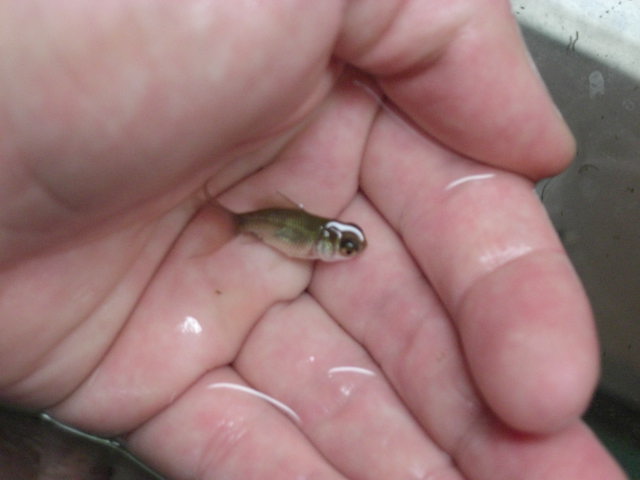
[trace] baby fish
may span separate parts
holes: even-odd
[[[239,214],[234,214],[234,218],[238,232],[252,234],[268,245],[290,257],[308,259],[317,259],[325,261],[337,261],[351,258],[362,252],[366,246],[366,240],[363,232],[357,225],[316,216],[309,213],[302,209],[270,208]]]

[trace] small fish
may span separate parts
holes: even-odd
[[[238,232],[252,234],[268,245],[290,257],[308,259],[317,259],[325,261],[337,261],[351,258],[362,252],[366,246],[366,240],[363,232],[357,225],[320,217],[310,214],[303,209],[270,208],[233,215]]]

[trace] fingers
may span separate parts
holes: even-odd
[[[502,419],[516,428],[531,431],[547,431],[558,428],[580,414],[589,399],[597,374],[597,350],[595,333],[587,301],[575,275],[530,184],[514,176],[474,164],[449,152],[392,116],[384,114],[374,126],[363,166],[362,183],[367,195],[397,231],[436,290],[456,324],[467,360],[483,396]]]
[[[366,349],[383,371],[390,382],[433,441],[447,451],[452,452],[469,427],[484,415],[485,407],[476,392],[466,368],[455,329],[444,307],[429,283],[404,247],[401,240],[364,199],[360,198],[346,212],[358,219],[370,239],[367,249],[361,256],[348,264],[319,265],[314,272],[309,291],[355,340]]]
[[[548,436],[530,436],[517,433],[493,422],[478,423],[465,441],[461,443],[456,459],[462,471],[468,472],[469,478],[476,480],[507,480],[515,478],[537,479],[542,478],[555,478],[569,480],[624,480],[628,478],[599,442],[593,433],[580,421],[575,421],[564,430]]]
[[[329,462],[348,478],[376,479],[401,478],[431,478],[461,479],[448,456],[426,436],[388,384],[384,375],[365,351],[336,324],[334,320],[310,297],[303,296],[290,304],[273,307],[261,320],[248,339],[235,365],[239,372],[254,386],[282,400],[296,412],[300,419],[299,428]],[[333,291],[337,295],[346,295],[339,291]]]
[[[545,432],[556,430],[581,415],[586,408],[597,380],[598,368],[598,355],[595,333],[588,304],[567,258],[559,254],[536,252],[498,268],[470,288],[455,313],[471,369],[488,402],[507,423],[524,431]]]
[[[578,420],[572,419],[561,432],[548,435],[531,435],[517,432],[496,418],[485,406],[466,365],[476,359],[465,360],[452,321],[413,259],[401,247],[401,241],[363,199],[358,199],[346,212],[359,220],[372,240],[365,254],[350,264],[322,265],[316,269],[309,289],[312,294],[350,336],[366,349],[433,443],[449,454],[463,478],[476,480],[558,478],[577,480],[608,478],[617,480],[626,478],[595,437]],[[309,320],[305,316],[288,325],[287,330],[305,328],[298,325]],[[329,359],[339,358],[335,351],[338,342],[330,344]],[[520,389],[518,379],[510,381],[509,388]],[[493,369],[492,374],[498,377],[502,373]],[[321,348],[312,350],[316,357]],[[281,349],[272,353],[280,356]],[[278,342],[270,337],[268,342]]]
[[[271,308],[252,332],[235,364],[240,375],[225,368],[206,374],[175,399],[170,405],[127,438],[128,445],[141,457],[172,478],[217,478],[224,477],[256,479],[300,477],[383,479],[396,477],[489,480],[513,478],[516,474],[524,480],[541,477],[595,480],[602,477],[616,480],[624,478],[595,440],[583,427],[572,427],[559,436],[539,437],[515,434],[488,418],[479,416],[451,450],[464,475],[420,428],[386,383],[384,375],[358,343],[341,329],[312,298],[304,296],[290,303],[284,302]],[[357,323],[361,312],[357,308],[341,322],[348,327]],[[393,349],[394,329],[389,329],[388,346]],[[448,416],[439,423],[458,423],[457,418]],[[428,408],[431,395],[420,401]],[[423,362],[428,371],[438,370]],[[422,372],[415,369],[414,374],[421,378]],[[346,295],[334,292],[335,299]],[[433,413],[445,416],[452,412]]]
[[[432,0],[405,2],[380,7],[377,2],[357,2],[347,13],[346,30],[337,49],[346,59],[361,68],[376,75],[382,88],[392,101],[425,131],[449,147],[477,160],[537,178],[555,173],[571,159],[575,147],[570,133],[551,101],[526,50],[507,1],[462,0],[452,1]],[[373,15],[371,10],[379,12],[380,19]],[[366,24],[373,23],[372,28],[362,28]]]
[[[240,478],[250,480],[286,478],[321,478],[329,480],[340,480],[344,479],[307,441],[304,436],[286,414],[272,405],[278,401],[259,394],[245,385],[241,378],[230,369],[221,369],[204,376],[165,410],[127,438],[128,445],[144,460],[167,476],[177,480],[227,478]]]
[[[420,134],[401,128],[385,127],[382,141],[374,130],[362,174],[365,191],[402,235],[457,321],[473,373],[486,399],[502,418],[514,426],[528,430],[550,430],[581,413],[593,387],[597,371],[595,338],[587,303],[572,270],[527,183],[496,171],[475,167],[434,145],[418,147]],[[362,42],[356,49],[360,37],[344,35],[344,55],[363,68],[376,73],[384,91],[417,125],[451,148],[486,163],[536,176],[552,173],[571,157],[573,143],[567,130],[557,114],[531,64],[506,2],[466,2],[451,4],[410,2],[393,11],[393,20],[381,28],[377,41]],[[357,25],[363,9],[353,10],[350,24]],[[418,22],[424,17],[425,30],[405,28]],[[429,42],[430,35],[447,41]],[[429,163],[422,156],[432,156]]]

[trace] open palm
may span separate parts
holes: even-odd
[[[2,124],[0,316],[2,320],[0,394],[8,402],[48,410],[63,421],[106,435],[123,435],[134,451],[172,478],[266,478],[611,479],[624,477],[578,418],[587,402],[597,375],[597,352],[589,308],[575,275],[527,180],[557,171],[571,155],[573,143],[530,67],[505,2],[454,2],[312,2],[192,2],[95,6],[93,2],[67,2],[63,14],[37,2],[22,2],[5,12],[23,40],[0,63]],[[282,193],[312,212],[356,222],[367,232],[368,249],[355,260],[326,264],[289,259],[252,238],[234,237],[221,204],[236,212],[282,203]]]

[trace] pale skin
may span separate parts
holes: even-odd
[[[0,31],[0,293],[0,396],[5,401],[47,411],[61,420],[99,434],[124,436],[130,449],[170,478],[319,479],[621,479],[626,478],[579,418],[588,403],[598,374],[598,354],[592,317],[583,290],[535,194],[532,180],[558,172],[572,157],[575,144],[531,66],[506,1],[470,0],[322,2],[295,1],[67,2],[4,0],[0,5],[3,27]],[[225,217],[209,197],[238,212],[271,205],[280,191],[315,213],[355,221],[365,229],[369,245],[360,257],[333,265],[290,260],[254,239],[231,236]],[[224,387],[228,383],[249,386],[283,402],[299,416],[299,422],[259,397]]]

